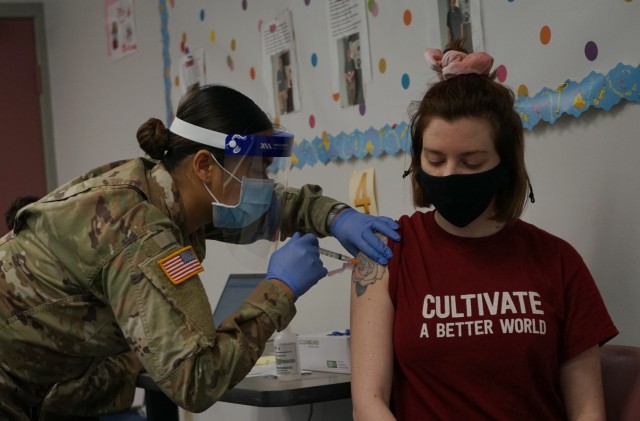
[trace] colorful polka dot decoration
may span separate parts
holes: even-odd
[[[403,22],[405,26],[407,26],[411,25],[412,19],[412,12],[408,9],[404,11],[403,16]]]
[[[507,70],[506,66],[502,65],[499,65],[496,69],[496,74],[497,78],[500,83],[504,83],[506,81],[507,77]]]
[[[523,121],[523,126],[528,129],[532,128],[540,121],[554,122],[559,116],[565,113],[577,116],[590,107],[606,109],[623,99],[640,103],[640,93],[623,91],[625,86],[634,86],[638,84],[638,69],[626,70],[627,74],[633,73],[631,84],[619,85],[621,80],[629,77],[618,75],[615,81],[611,75],[617,68],[624,65],[620,64],[606,76],[594,72],[578,84],[569,80],[552,89],[546,88],[531,98],[528,87],[524,84],[518,85],[516,107]],[[584,44],[584,56],[589,61],[597,60],[599,53],[598,44],[593,39]],[[537,36],[541,45],[550,45],[553,37],[552,28],[548,25],[541,25]],[[576,94],[576,86],[594,86],[594,78],[604,78],[601,89],[593,89],[597,92],[588,98],[581,91]],[[178,89],[181,82],[180,76],[171,76],[171,65],[164,65],[165,88],[173,84]],[[410,26],[413,22],[412,9],[400,9],[395,12],[400,14],[403,26]],[[377,17],[381,11],[377,0],[366,0],[366,6],[370,16]],[[508,76],[507,67],[502,64],[495,68],[497,81],[505,84]],[[167,20],[167,4],[174,9],[175,0],[159,0],[161,18]],[[380,74],[388,73],[389,57],[379,57],[377,67]],[[188,37],[187,32],[182,32],[179,43],[181,54],[189,54],[189,49],[187,45]],[[407,90],[411,85],[411,77],[409,73],[401,73],[400,82],[402,89]],[[319,55],[313,51],[309,56],[311,67],[316,68],[319,63]],[[232,55],[228,54],[225,60],[230,71],[235,71],[235,63]],[[317,124],[315,114],[308,114],[308,125],[313,130]],[[165,95],[167,106],[167,113],[173,113],[170,97],[172,88],[168,88],[169,96]],[[254,82],[257,77],[256,66],[251,66],[248,71],[249,78]],[[231,52],[236,52],[239,46],[236,38],[231,38],[229,46]],[[329,148],[335,139],[325,132],[323,143]],[[361,116],[365,115],[367,110],[366,103],[360,103],[357,109]],[[201,22],[206,21],[206,9],[198,9],[198,17]],[[342,95],[338,92],[330,94],[333,102],[340,103]],[[209,30],[210,42],[215,43],[218,37],[215,30]],[[248,0],[241,0],[242,10],[248,10]],[[257,27],[260,33],[263,29],[263,20],[258,20]],[[273,25],[268,28],[273,33],[277,28]],[[163,31],[168,32],[166,21],[163,25]],[[172,59],[165,51],[165,61]],[[309,6],[311,0],[304,0],[305,6]],[[551,95],[557,95],[553,101],[548,100]],[[163,33],[163,43],[169,40]],[[628,4],[634,0],[623,0]],[[507,0],[509,4],[515,0]],[[546,95],[546,99],[540,99]]]
[[[592,41],[588,41],[590,42],[587,42],[584,48],[585,55],[586,57],[589,61],[593,61],[597,58],[598,54],[598,48],[596,43]]]
[[[402,75],[401,80],[401,84],[402,86],[405,90],[409,88],[410,84],[410,76],[406,73]]]
[[[383,58],[381,58],[378,63],[378,68],[380,73],[383,74],[386,72],[387,67],[387,63],[385,59]]]
[[[551,29],[547,26],[546,25],[541,28],[540,33],[540,42],[544,45],[548,45],[551,39]]]

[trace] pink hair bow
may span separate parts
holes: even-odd
[[[468,54],[454,50],[450,50],[443,54],[441,50],[432,48],[427,48],[424,53],[425,59],[432,64],[442,69],[443,80],[445,80],[451,77],[463,74],[470,74],[489,75],[493,62],[493,58],[489,55],[483,52],[476,52]]]

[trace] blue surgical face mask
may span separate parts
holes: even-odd
[[[271,205],[274,188],[274,181],[268,178],[262,179],[249,178],[245,177],[240,180],[221,166],[220,167],[226,172],[237,182],[241,183],[240,195],[238,204],[234,205],[228,205],[220,202],[206,185],[203,183],[205,188],[215,202],[212,202],[212,222],[215,227],[240,229],[246,227],[257,220],[267,212]]]

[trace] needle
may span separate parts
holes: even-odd
[[[357,265],[357,259],[345,255],[322,248],[319,248],[319,252],[322,256],[323,255],[347,262],[353,265]]]

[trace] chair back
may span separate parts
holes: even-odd
[[[605,345],[600,348],[602,378],[607,421],[640,421],[640,347],[620,345]]]

